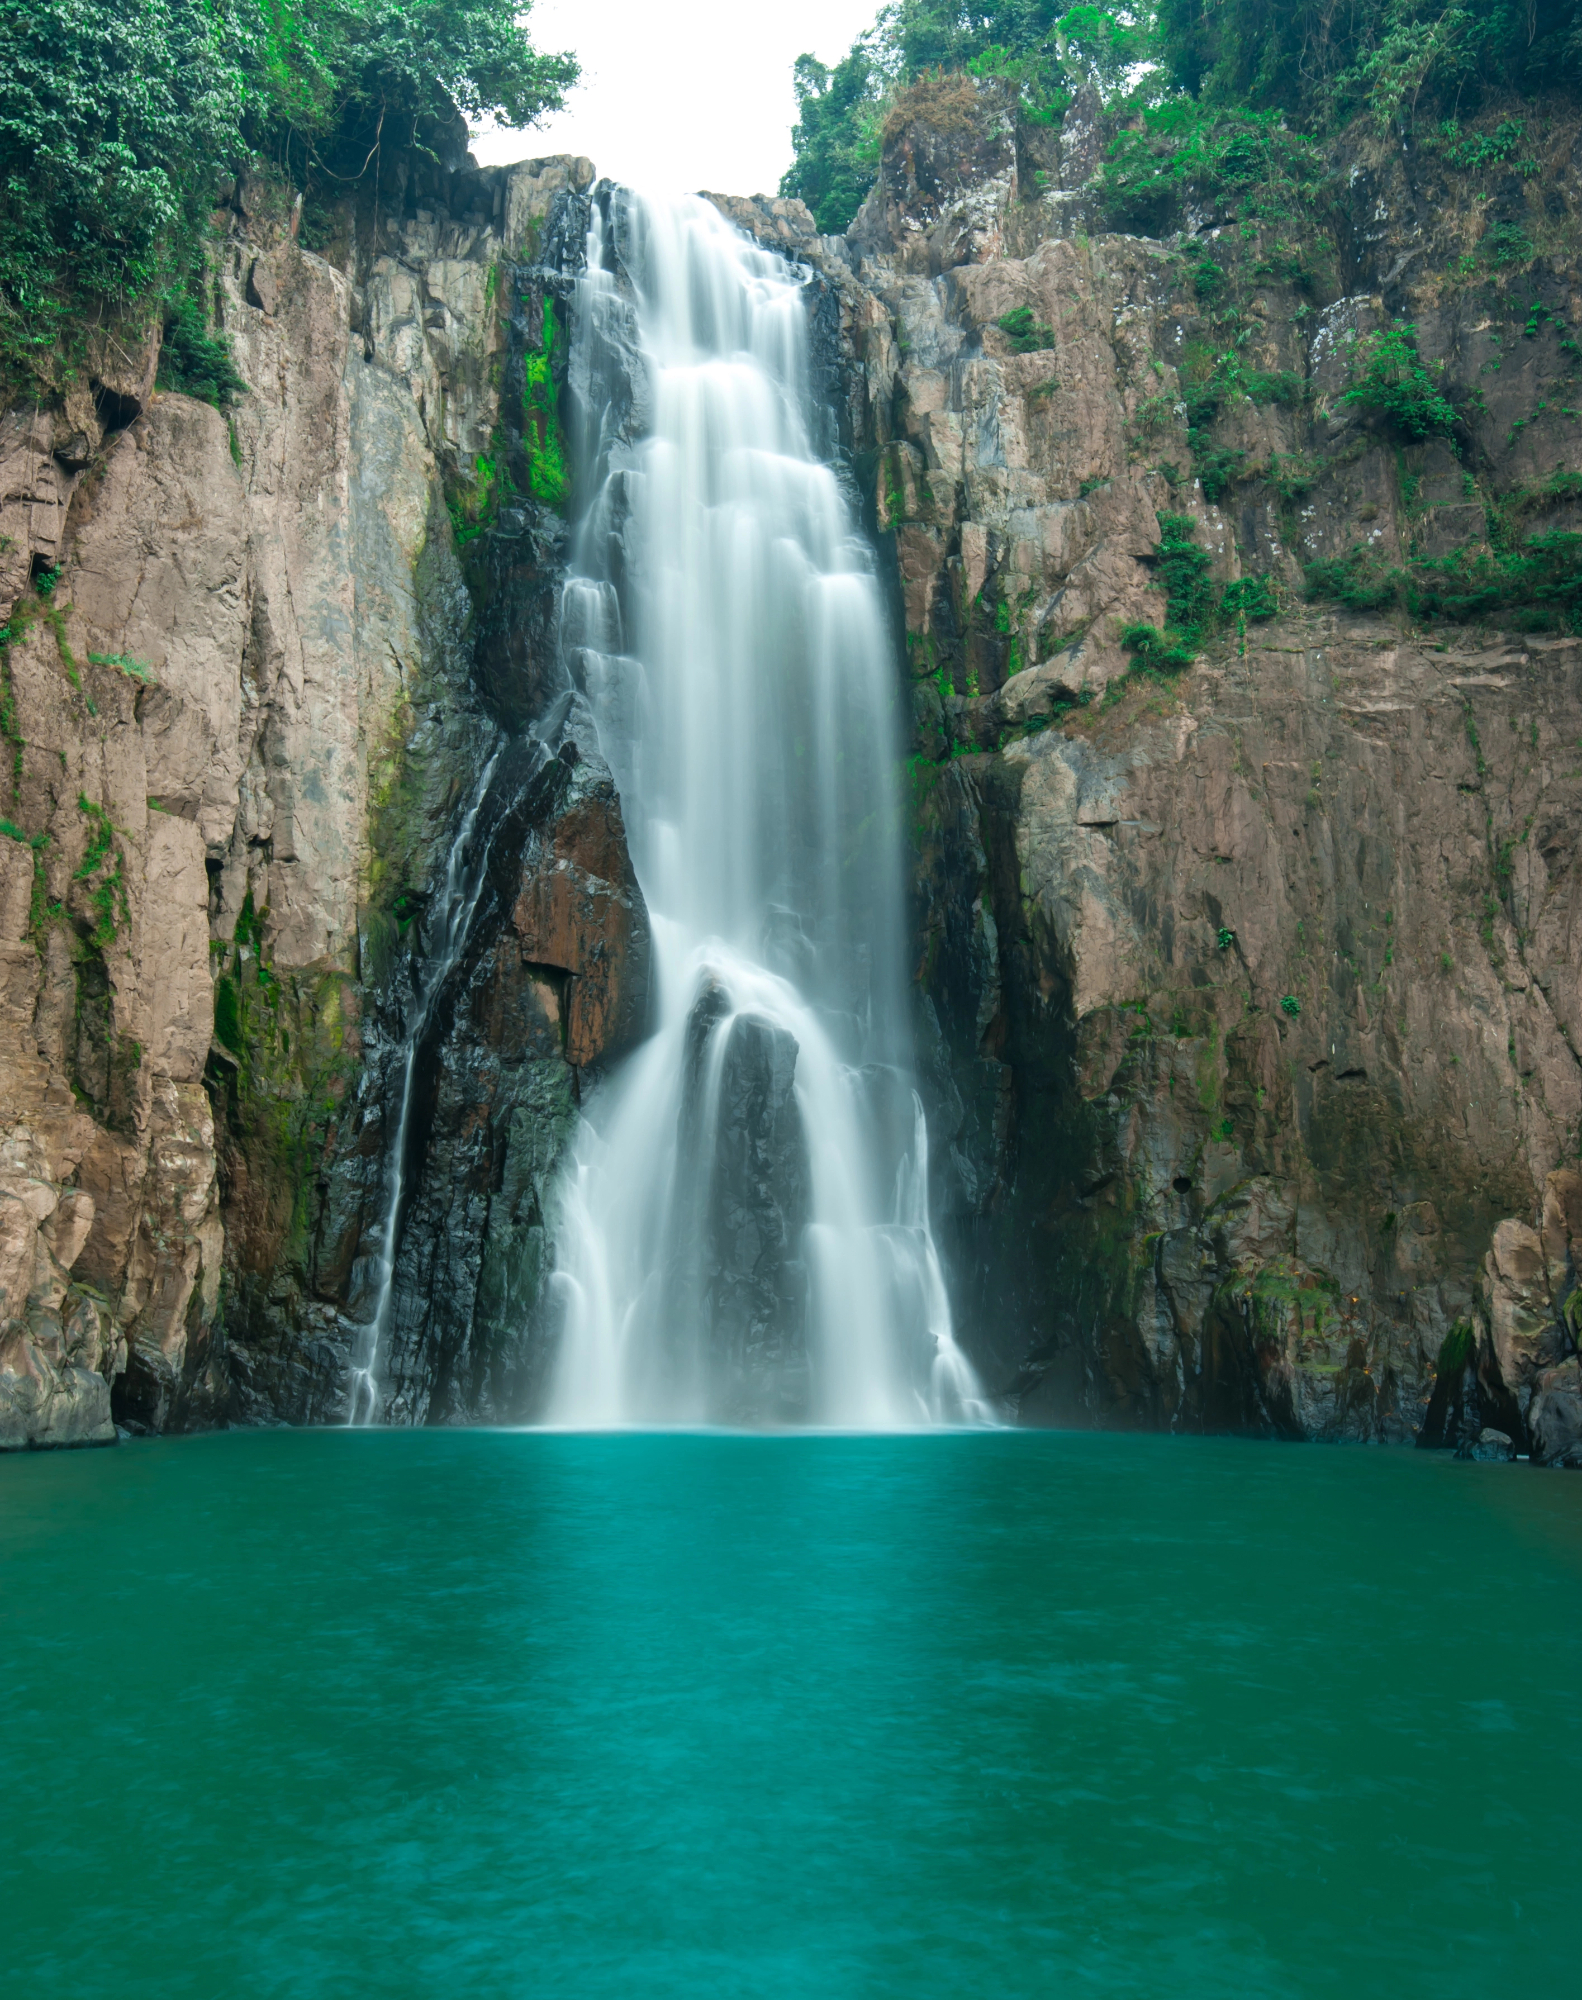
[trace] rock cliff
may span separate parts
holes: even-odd
[[[1370,129],[1341,142],[1338,209],[1297,244],[1211,203],[1142,237],[1108,227],[1103,116],[1081,99],[1058,129],[1027,124],[997,86],[952,78],[912,92],[888,128],[878,185],[846,238],[820,238],[799,203],[714,197],[739,226],[803,263],[831,453],[861,498],[893,591],[911,706],[917,1017],[941,1222],[963,1338],[1002,1405],[1022,1418],[1421,1442],[1580,1463],[1582,684],[1568,606],[1445,603],[1446,564],[1518,526],[1560,561],[1577,526],[1578,129],[1556,115],[1522,169],[1457,182],[1452,162]],[[0,574],[11,798],[0,835],[0,949],[12,1034],[0,1056],[0,1443],[64,1443],[201,1423],[344,1418],[359,1339],[383,1312],[382,1417],[417,1422],[530,1415],[543,1378],[536,1306],[553,1239],[556,1174],[585,1078],[644,1031],[648,924],[556,591],[566,545],[568,300],[588,224],[592,166],[560,158],[493,172],[418,162],[383,215],[349,202],[307,248],[296,213],[251,180],[230,191],[216,297],[247,391],[227,414],[155,388],[157,348],[102,348],[60,409],[9,411],[0,430]],[[745,1197],[795,1216],[798,1165],[778,1137],[784,1065],[749,1034],[739,1050]],[[1363,357],[1404,328],[1458,421],[1415,438],[1355,391]],[[718,1337],[801,1368],[793,1302],[723,1272]],[[1164,651],[1185,604],[1214,602],[1190,646]]]
[[[59,409],[12,409],[0,424],[0,574],[10,795],[0,827],[0,940],[10,1034],[1,1061],[0,1445],[105,1441],[115,1429],[343,1416],[353,1353],[376,1304],[407,1039],[422,1027],[400,1255],[391,1279],[387,1414],[411,1420],[519,1406],[510,1382],[549,1184],[585,1068],[641,1029],[647,933],[613,786],[581,704],[551,700],[566,681],[552,641],[567,485],[557,400],[567,365],[568,297],[587,225],[588,162],[560,158],[489,173],[414,159],[384,213],[348,202],[307,248],[298,211],[265,181],[242,181],[217,216],[216,308],[246,388],[228,412],[156,388],[157,336],[132,353],[105,342]],[[471,804],[488,881],[443,994],[427,990],[458,829]]]
[[[915,90],[889,125],[879,182],[845,239],[818,239],[798,203],[722,203],[743,226],[816,265],[841,324],[843,444],[893,562],[913,688],[916,972],[942,1158],[935,1211],[948,1217],[958,1310],[984,1374],[1026,1419],[1235,1429],[1294,1437],[1411,1440],[1582,1463],[1576,1420],[1582,978],[1577,837],[1582,809],[1582,653],[1542,602],[1437,618],[1429,587],[1513,522],[1573,565],[1578,476],[1575,214],[1582,198],[1575,116],[1545,118],[1535,158],[1478,182],[1371,129],[1348,135],[1332,167],[1346,202],[1298,251],[1222,206],[1157,239],[1107,231],[1098,106],[1078,101],[1059,132],[1022,125],[996,86],[944,79]],[[1450,434],[1412,439],[1352,395],[1372,332],[1401,330],[1461,418]],[[1148,648],[1194,587],[1233,607],[1179,671],[1151,666]]]

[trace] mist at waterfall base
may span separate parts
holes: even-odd
[[[905,987],[904,891],[899,820],[899,675],[871,555],[832,467],[809,380],[806,275],[750,242],[701,197],[648,198],[606,189],[597,207],[575,313],[573,453],[586,495],[562,611],[562,647],[613,770],[653,931],[653,1034],[588,1101],[554,1225],[562,1324],[549,1421],[573,1427],[713,1422],[890,1428],[982,1418],[982,1394],[956,1342],[928,1213],[927,1126],[912,1074]]]
[[[927,1435],[558,1434],[374,1429],[236,1433],[0,1462],[0,1637],[8,1704],[0,1748],[0,1960],[17,1992],[137,2000],[551,1997],[555,2000],[1103,1995],[1119,2000],[1420,2000],[1576,1990],[1573,1858],[1582,1773],[1582,1480],[1430,1455],[1119,1435],[959,1431]]]

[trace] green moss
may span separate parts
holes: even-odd
[[[884,452],[881,459],[881,467],[884,484],[886,512],[891,529],[907,519],[903,479],[900,468],[900,445],[890,445]]]
[[[144,687],[155,685],[152,668],[146,663],[122,654],[106,654],[91,652],[87,656],[91,664],[114,668]]]
[[[447,501],[453,530],[458,547],[462,547],[491,528],[497,518],[503,480],[508,490],[509,482],[496,456],[481,453],[475,460],[471,479],[454,486]]]
[[[1476,1340],[1470,1320],[1462,1319],[1454,1323],[1442,1341],[1436,1365],[1436,1372],[1443,1377],[1460,1374],[1475,1354]]]
[[[563,513],[570,497],[571,478],[565,441],[558,414],[558,394],[554,380],[554,359],[559,333],[555,301],[547,296],[543,303],[543,325],[539,348],[527,354],[524,366],[524,447],[527,455],[529,488],[535,501]]]
[[[240,1055],[243,1050],[240,998],[236,980],[227,974],[222,974],[216,982],[214,993],[214,1031],[216,1039],[233,1053]]]
[[[49,600],[49,593],[44,593],[38,614],[49,627],[55,639],[59,657],[68,679],[76,692],[82,696],[89,715],[96,716],[98,711],[92,699],[83,688],[77,661],[66,636],[64,616],[60,608]],[[51,592],[59,571],[39,580],[33,588],[48,581]]]
[[[87,899],[94,918],[89,940],[92,950],[102,953],[115,941],[122,923],[130,923],[130,905],[125,883],[125,855],[116,838],[116,830],[107,813],[79,793],[78,810],[89,820],[89,837],[83,860],[74,872],[73,881],[92,885]]]

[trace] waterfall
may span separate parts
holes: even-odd
[[[380,1237],[373,1313],[360,1331],[351,1359],[347,1426],[373,1422],[379,1399],[378,1363],[387,1335],[395,1285],[396,1259],[405,1207],[408,1142],[419,1053],[446,982],[463,952],[485,881],[487,855],[483,846],[474,852],[476,826],[501,752],[498,745],[487,759],[464,810],[447,863],[445,878],[428,929],[428,950],[404,1024],[397,1064],[400,1083],[394,1134],[386,1148],[383,1183],[385,1210]]]
[[[634,862],[651,914],[657,991],[653,1035],[591,1098],[562,1188],[555,1283],[563,1320],[549,1420],[566,1425],[808,1422],[877,1429],[982,1418],[981,1392],[956,1344],[928,1218],[926,1128],[913,1077],[906,1009],[897,701],[892,648],[873,560],[835,475],[814,451],[804,289],[809,276],[751,243],[702,198],[651,199],[616,190],[598,212],[578,298],[574,384],[583,386],[580,445],[588,488],[562,608],[563,641],[619,784]]]

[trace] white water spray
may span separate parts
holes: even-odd
[[[619,782],[633,858],[654,924],[655,1033],[590,1103],[562,1191],[556,1280],[565,1315],[549,1420],[571,1426],[793,1421],[877,1429],[982,1419],[981,1391],[956,1342],[927,1213],[927,1127],[913,1084],[906,1012],[893,658],[872,561],[833,472],[814,455],[803,274],[750,243],[701,198],[660,201],[616,193],[594,231],[578,301],[575,380],[585,386],[582,450],[596,474],[563,604],[564,643]],[[649,423],[637,444],[616,435],[611,381],[636,338]]]

